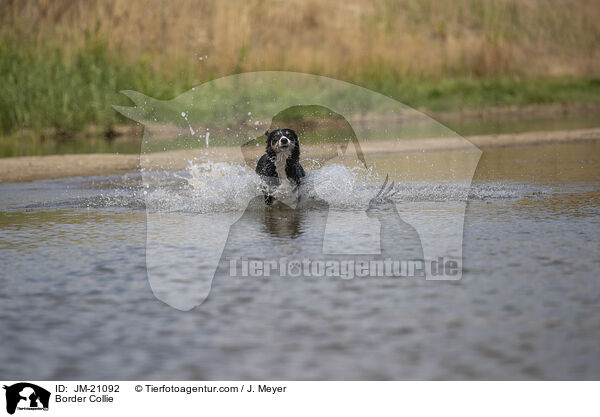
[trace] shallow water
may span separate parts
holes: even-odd
[[[158,299],[185,299],[192,285],[183,279],[160,288],[160,279],[150,286],[149,276],[168,276],[175,271],[203,271],[202,258],[214,243],[159,234],[148,240],[155,231],[184,231],[198,222],[221,235],[220,226],[239,219],[227,242],[225,256],[318,258],[329,240],[346,242],[348,253],[374,254],[379,250],[368,220],[357,222],[397,161],[397,155],[374,157],[371,170],[337,164],[311,168],[312,192],[328,196],[329,208],[314,204],[294,214],[279,210],[246,211],[247,201],[259,194],[253,175],[240,166],[193,166],[187,171],[144,179],[138,174],[0,185],[0,303],[0,331],[3,359],[0,372],[8,380],[63,379],[600,379],[600,257],[600,141],[582,144],[535,146],[484,151],[468,194],[452,183],[398,175],[399,192],[394,198],[400,217],[407,222],[429,220],[436,225],[436,207],[444,206],[451,212],[467,197],[464,231],[462,280],[429,282],[422,277],[405,278],[335,279],[232,278],[221,262],[207,300],[191,311],[180,311]],[[416,242],[409,237],[395,240],[392,250],[411,250]],[[433,155],[409,163],[442,165]],[[396,168],[410,173],[413,165]],[[155,229],[156,219],[158,215],[163,228]]]

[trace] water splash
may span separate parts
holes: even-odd
[[[243,211],[251,199],[261,194],[262,180],[249,167],[240,164],[221,162],[196,163],[192,162],[185,171],[173,173],[162,173],[162,177],[148,180],[145,185],[149,188],[145,197],[147,206],[151,210],[172,212],[211,213]],[[385,176],[372,168],[350,167],[340,164],[333,164],[314,168],[307,176],[299,192],[306,199],[325,200],[331,208],[357,210],[361,210],[366,208],[381,186]],[[476,184],[472,186],[450,183],[414,182],[397,183],[398,192],[394,199],[397,203],[420,201],[463,201],[467,199],[495,199],[516,198],[531,194],[523,185],[517,184],[494,183]]]
[[[244,211],[250,199],[261,194],[261,180],[249,166],[232,163],[190,163],[186,170],[174,172],[146,172],[138,174],[70,178],[34,182],[27,186],[38,190],[41,184],[47,192],[39,195],[40,201],[31,201],[25,204],[8,204],[3,209],[70,209],[74,208],[149,209],[155,211],[199,213],[218,213]],[[307,163],[308,174],[300,191],[301,195],[309,199],[325,199],[332,208],[344,210],[363,210],[377,192],[386,176],[372,168],[350,167],[340,164],[324,165]],[[547,186],[501,181],[474,183],[468,188],[453,183],[411,182],[398,181],[397,186],[399,191],[395,197],[395,202],[444,201],[478,200],[483,201],[526,198],[533,199],[545,198],[561,191]]]
[[[150,174],[146,183],[148,189],[145,196],[148,209],[155,211],[203,213],[212,213],[238,211],[244,210],[249,200],[260,194],[260,178],[247,167],[239,164],[221,162],[215,163],[211,162],[198,164],[191,162],[185,171],[165,173],[168,177],[159,180]]]

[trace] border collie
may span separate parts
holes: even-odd
[[[299,161],[300,153],[300,145],[298,137],[295,131],[290,129],[278,129],[270,132],[266,130],[266,153],[259,159],[256,169],[256,173],[266,182],[266,188],[263,190],[264,200],[267,205],[271,205],[275,199],[287,204],[292,199],[292,206],[298,200],[297,191],[302,179],[306,174]]]

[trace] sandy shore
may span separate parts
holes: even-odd
[[[196,151],[175,151],[144,155],[142,162],[139,155],[95,154],[61,155],[6,158],[0,159],[0,182],[15,182],[78,176],[86,176],[116,174],[137,171],[141,165],[154,167],[163,166],[169,169],[183,169],[188,160],[194,157]],[[501,147],[525,146],[555,143],[569,143],[600,140],[600,128],[563,131],[531,132],[514,134],[471,136],[466,139],[483,150]],[[407,141],[382,141],[360,142],[364,155],[373,155],[394,152],[431,152],[463,149],[470,145],[461,139],[449,138],[433,138]],[[239,160],[240,153],[239,148],[219,148],[219,157],[213,160],[227,161]],[[306,145],[303,149],[303,156],[318,155],[319,149]]]

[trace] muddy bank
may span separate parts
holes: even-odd
[[[0,158],[0,182],[14,182],[77,176],[86,176],[116,174],[137,171],[141,165],[169,169],[183,169],[187,164],[187,160],[204,155],[205,151],[200,149],[192,151],[178,151],[148,154],[141,157],[137,155],[109,154],[59,155],[35,157]],[[600,140],[600,128],[564,131],[532,132],[513,134],[474,136],[466,137],[469,141],[483,150],[492,148],[557,143],[567,143]],[[373,155],[394,152],[430,152],[465,149],[465,142],[457,138],[433,138],[405,141],[372,141],[360,142],[364,155]],[[240,151],[238,147],[224,147],[218,149],[218,155],[210,157],[214,161],[240,161]],[[320,150],[317,146],[306,145],[303,149],[303,156],[307,158],[317,154]]]

